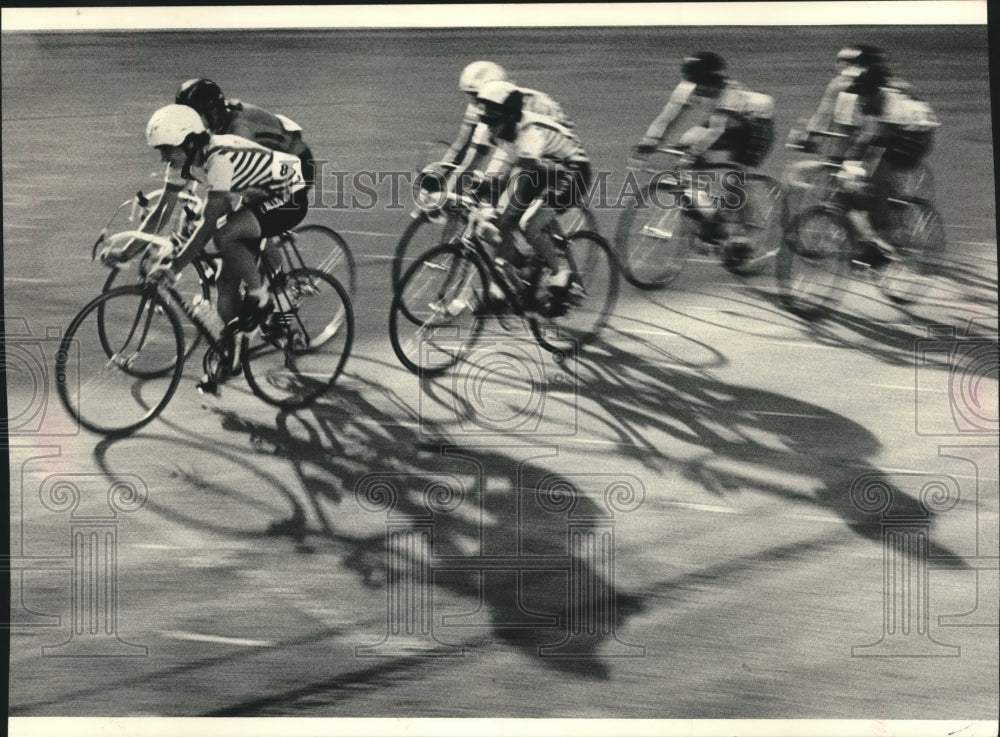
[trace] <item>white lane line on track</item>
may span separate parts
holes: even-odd
[[[964,245],[983,246],[987,246],[996,247],[996,241],[970,241],[956,240],[951,242],[954,245]],[[995,261],[995,259],[982,259],[985,260],[991,260]]]
[[[176,550],[187,549],[179,546],[160,544],[147,544],[140,543],[129,546],[131,547],[156,550]]]
[[[165,637],[172,639],[233,645],[249,647],[274,647],[277,643],[267,640],[258,640],[239,638],[235,638],[211,635],[180,631],[160,631],[159,634]]]
[[[795,346],[801,348],[833,350],[839,350],[839,347],[816,344],[802,341],[788,340],[782,341],[760,341],[760,343],[765,344]]]
[[[11,282],[42,284],[54,283],[54,279],[42,278],[20,277],[5,277],[3,281]]]
[[[774,412],[756,411],[750,410],[749,412],[754,415],[767,416],[801,418],[824,419],[824,416],[815,414],[797,413]]]
[[[753,516],[759,513],[756,510],[685,502],[667,501],[664,505],[697,511],[733,515]],[[840,517],[832,514],[788,513],[777,513],[776,517],[782,519],[790,519],[812,521],[827,523],[843,524],[844,520]]]
[[[363,231],[343,230],[338,230],[339,234],[356,235],[382,237],[398,237],[401,233],[387,233]]]

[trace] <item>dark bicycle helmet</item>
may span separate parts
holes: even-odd
[[[685,57],[682,62],[681,69],[682,77],[687,81],[699,85],[720,86],[723,79],[723,73],[726,67],[725,62],[721,56],[713,52],[706,52],[702,51]]]
[[[880,66],[884,67],[886,62],[884,54],[882,50],[874,46],[862,44],[858,44],[845,47],[841,49],[837,56],[837,60],[848,65],[860,67],[867,69],[873,66]]]
[[[177,93],[175,99],[176,104],[187,105],[206,118],[213,127],[223,119],[226,103],[225,97],[219,86],[211,80],[202,78],[195,78],[187,81],[182,84]]]
[[[523,94],[513,83],[503,80],[496,80],[485,83],[479,90],[477,94],[477,102],[481,107],[480,120],[490,126],[509,121],[516,122],[521,118],[523,103]]]

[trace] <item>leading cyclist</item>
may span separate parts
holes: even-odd
[[[222,255],[222,266],[218,278],[218,313],[224,324],[249,330],[261,324],[274,307],[266,286],[262,283],[253,255],[261,238],[278,235],[301,222],[308,210],[306,187],[298,157],[269,149],[240,136],[211,134],[200,116],[189,106],[170,104],[156,111],[149,120],[146,130],[147,144],[158,151],[167,168],[165,191],[155,209],[142,226],[143,232],[154,232],[156,224],[168,221],[182,191],[188,182],[195,180],[209,189],[199,225],[178,253],[166,248],[151,253],[146,267],[149,277],[170,284],[176,281],[181,271],[212,239]],[[132,241],[102,255],[104,261],[111,264],[128,261],[142,245]],[[245,283],[245,299],[240,299],[240,288]]]

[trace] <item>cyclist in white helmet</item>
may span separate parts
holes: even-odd
[[[199,114],[187,105],[171,104],[157,110],[149,120],[146,131],[147,144],[158,151],[167,168],[167,182],[157,207],[141,228],[150,233],[161,223],[167,222],[178,200],[178,194],[189,181],[197,181],[208,189],[202,222],[190,237],[180,253],[161,253],[150,275],[169,283],[175,281],[181,271],[213,239],[222,256],[222,268],[217,280],[219,317],[227,324],[235,320],[244,331],[256,327],[274,307],[262,282],[253,256],[261,238],[278,235],[300,223],[308,209],[306,186],[299,157],[270,149],[247,139],[233,135],[215,135],[209,132]],[[125,244],[120,250],[102,255],[106,262],[113,263],[131,258],[139,244]],[[246,285],[245,300],[240,298],[241,283]]]
[[[504,188],[498,202],[495,223],[483,222],[479,235],[499,246],[510,247],[510,233],[517,227],[552,271],[548,286],[554,294],[566,293],[571,273],[568,263],[553,241],[553,232],[559,232],[555,209],[566,197],[586,199],[591,177],[589,158],[574,131],[553,118],[532,111],[526,106],[524,93],[510,81],[494,81],[480,87],[477,99],[481,107],[480,120],[489,131],[490,141],[496,151],[485,172],[487,186],[494,181]]]
[[[451,175],[454,181],[459,181],[464,173],[476,170],[485,162],[492,149],[488,128],[480,122],[480,110],[476,97],[483,85],[495,81],[510,81],[504,68],[494,62],[481,60],[470,63],[464,68],[459,78],[459,89],[469,97],[458,135],[445,154],[442,163],[448,165],[443,172],[434,165],[425,168],[424,173],[440,177]],[[548,95],[540,91],[518,86],[523,96],[525,108],[533,112],[551,117],[567,127],[572,128],[573,124],[563,112],[560,106]]]

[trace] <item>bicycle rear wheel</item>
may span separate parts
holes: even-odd
[[[418,375],[432,376],[442,373],[455,364],[471,349],[482,329],[483,308],[486,303],[488,278],[484,266],[458,244],[443,244],[426,252],[406,270],[395,293],[390,307],[389,330],[391,344],[398,359],[410,371]]]
[[[348,245],[341,235],[331,228],[317,224],[299,225],[291,231],[296,245],[305,263],[305,268],[315,268],[332,276],[344,286],[350,295],[355,295],[357,278],[355,259]],[[290,271],[304,266],[299,263],[285,264]]]
[[[242,355],[244,375],[253,393],[269,404],[286,409],[300,408],[310,404],[330,388],[342,372],[350,353],[354,336],[354,315],[349,295],[340,282],[325,272],[310,268],[299,268],[285,274],[280,283],[271,287],[277,305],[265,329],[244,337]]]
[[[56,376],[59,396],[65,408],[84,427],[96,433],[115,437],[127,435],[147,424],[162,411],[175,392],[183,372],[184,338],[180,319],[175,309],[163,299],[153,287],[135,284],[120,287],[104,292],[85,306],[71,322],[61,343],[56,362]]]
[[[425,212],[420,212],[414,215],[401,237],[396,247],[391,267],[392,288],[397,291],[403,275],[419,255],[439,244],[447,242],[460,231],[464,224],[462,219],[454,213],[442,213],[433,219]]]
[[[616,232],[616,246],[621,257],[625,278],[631,284],[642,289],[654,289],[663,287],[674,281],[681,272],[697,232],[697,226],[693,219],[685,215],[679,203],[670,201],[675,198],[674,190],[651,185],[640,203],[632,203],[621,213]]]
[[[935,271],[946,245],[943,219],[937,210],[927,201],[914,198],[893,199],[889,204],[889,226],[887,237],[896,249],[893,259],[886,267],[880,286],[886,297],[897,304],[911,304],[926,294]]]
[[[191,304],[197,299],[211,301],[211,292],[215,274],[210,278],[201,261],[195,260],[191,265],[196,279],[181,279],[174,288],[184,300]],[[183,321],[182,325],[185,347],[183,356],[185,360],[192,354],[202,340],[202,335],[192,321]],[[144,376],[166,375],[172,370],[176,359],[170,356],[163,356],[170,361],[159,367],[147,362],[141,367],[122,367],[126,371],[142,371]],[[107,292],[122,284],[129,274],[124,269],[111,269],[101,292]],[[103,312],[100,312],[98,324],[99,335],[107,357],[111,358],[117,349],[108,338],[104,325]]]
[[[543,347],[553,352],[574,353],[582,346],[594,340],[605,325],[617,301],[619,286],[619,277],[617,263],[610,247],[605,240],[595,233],[580,231],[568,238],[566,247],[573,274],[570,284],[570,301],[566,313],[560,316],[546,317],[533,314],[530,320],[532,332]]]
[[[811,208],[793,219],[777,257],[777,279],[781,301],[792,312],[811,321],[824,316],[839,303],[843,295],[843,285],[856,244],[856,236],[849,220],[843,213],[822,206]]]

